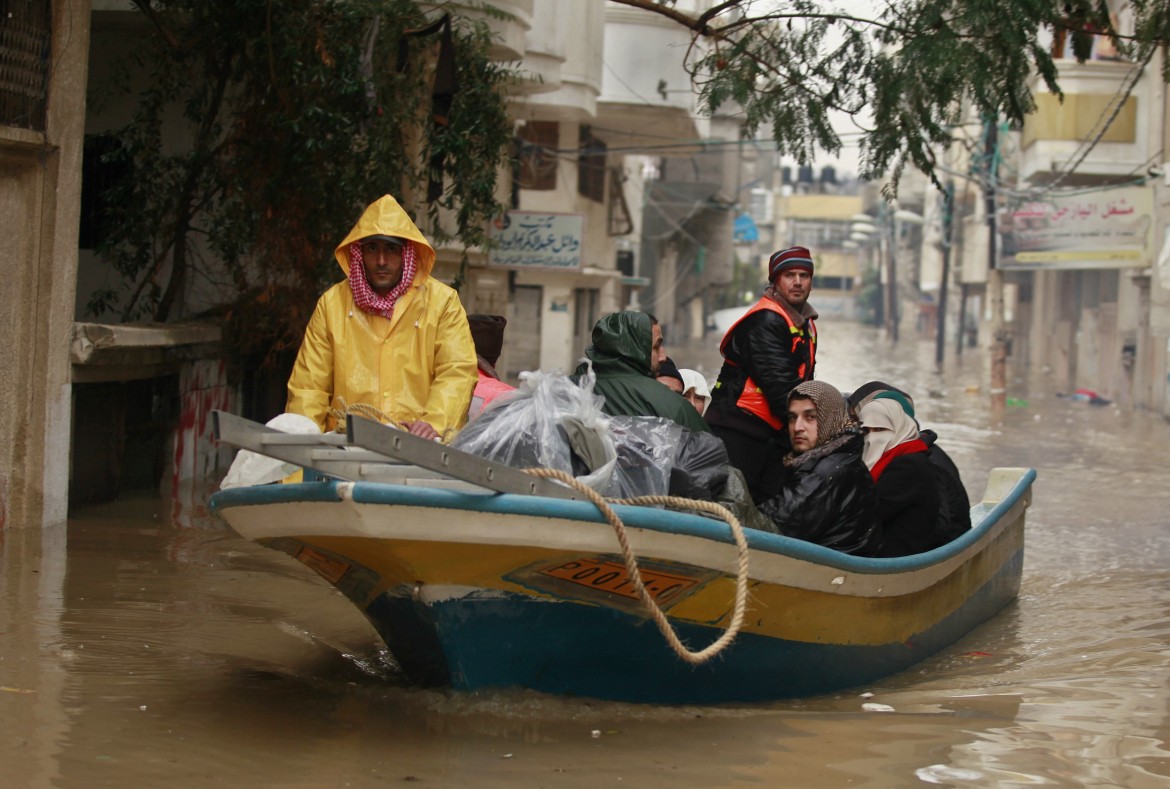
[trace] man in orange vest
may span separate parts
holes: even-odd
[[[812,286],[814,264],[808,248],[792,247],[775,252],[769,260],[769,284],[760,299],[728,330],[719,347],[724,361],[704,417],[714,433],[724,441],[731,464],[742,471],[754,501],[760,503],[778,493],[785,470],[781,459],[792,449],[785,425],[788,393],[801,383],[814,378],[817,314],[807,302]]]

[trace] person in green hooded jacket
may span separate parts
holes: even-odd
[[[604,315],[592,329],[592,344],[584,351],[596,376],[595,393],[604,397],[603,412],[613,416],[652,416],[668,418],[695,432],[709,432],[707,424],[688,401],[656,380],[659,365],[666,358],[661,328],[654,317],[644,312],[625,311]],[[572,379],[577,382],[586,374],[589,362],[581,362]]]

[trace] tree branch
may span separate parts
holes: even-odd
[[[178,40],[170,29],[164,25],[161,19],[151,6],[149,0],[130,0],[152,23],[167,43],[170,48],[176,52],[182,52],[186,49]]]

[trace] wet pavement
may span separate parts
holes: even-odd
[[[630,705],[512,691],[461,694],[405,687],[369,625],[355,608],[299,562],[236,537],[199,504],[144,497],[76,512],[65,529],[0,531],[0,785],[18,787],[171,786],[567,786],[799,786],[1014,785],[1163,787],[1170,785],[1170,486],[1170,425],[1158,416],[1057,399],[1043,380],[1012,380],[1003,424],[993,424],[983,381],[985,358],[971,351],[936,374],[933,343],[905,336],[896,347],[861,327],[823,325],[817,376],[846,390],[877,377],[914,393],[921,424],[935,429],[976,497],[994,465],[1037,468],[1019,601],[958,643],[910,670],[865,688],[820,697],[755,706],[673,707]],[[711,347],[668,347],[676,362],[714,375],[717,356]],[[866,701],[890,705],[894,712],[862,712]]]

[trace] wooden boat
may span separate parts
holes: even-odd
[[[1023,563],[1025,514],[1035,473],[1032,469],[993,469],[983,501],[972,508],[973,529],[952,543],[922,555],[892,559],[862,559],[777,535],[746,529],[748,603],[739,634],[716,658],[695,667],[672,652],[635,593],[611,526],[591,503],[569,488],[351,416],[348,435],[288,435],[218,412],[216,432],[222,440],[331,476],[299,483],[261,485],[220,491],[211,498],[212,510],[242,536],[293,556],[330,582],[364,612],[412,682],[465,690],[517,686],[548,692],[637,702],[680,703],[750,702],[818,694],[861,685],[903,670],[961,638],[1017,597]],[[727,524],[704,516],[651,507],[616,505],[646,587],[681,639],[693,649],[711,644],[727,627],[734,609],[739,551]]]

